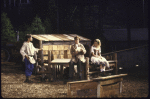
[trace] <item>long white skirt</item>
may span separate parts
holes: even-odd
[[[102,64],[108,67],[109,67],[109,63],[108,62],[105,58],[101,56],[101,58],[97,57],[99,58],[92,56],[91,58],[91,62],[94,64],[98,64],[98,65]]]

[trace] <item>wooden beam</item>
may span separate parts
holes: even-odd
[[[40,50],[40,54],[41,62],[42,70],[40,71],[44,72],[44,67],[43,54],[43,50]],[[43,47],[42,42],[42,40],[39,41],[40,49],[44,48]],[[42,74],[42,81],[44,78],[44,74]]]
[[[101,87],[100,89],[101,85],[101,83],[102,82],[98,81],[97,90],[97,98],[100,98],[101,89],[100,91]]]
[[[86,57],[86,72],[85,70],[86,74],[86,79],[89,80],[90,79],[89,76],[89,57]]]
[[[52,72],[51,67],[51,52],[52,51],[48,50],[48,71],[51,72]],[[49,74],[49,81],[51,81],[51,74]]]

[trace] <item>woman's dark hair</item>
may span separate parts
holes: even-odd
[[[25,36],[25,41],[28,41],[28,38],[32,37],[30,36],[32,35],[28,34]]]

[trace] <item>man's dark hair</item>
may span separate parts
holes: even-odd
[[[75,40],[79,39],[80,41],[80,37],[79,36],[75,36],[77,37],[74,37],[74,41]]]
[[[31,36],[31,34],[27,34],[25,37],[25,40],[28,41],[28,38],[32,37]]]

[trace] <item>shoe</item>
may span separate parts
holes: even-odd
[[[28,83],[33,83],[33,81],[29,80],[28,79]]]
[[[33,83],[33,81],[29,80],[26,79],[24,82],[25,83]]]
[[[25,83],[29,82],[28,81],[27,78],[24,82]]]

